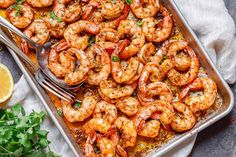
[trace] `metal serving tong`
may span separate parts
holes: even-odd
[[[51,72],[48,68],[47,66],[48,64],[48,58],[51,47],[52,46],[50,42],[45,43],[44,45],[40,45],[33,41],[18,29],[10,23],[7,20],[0,16],[0,25],[5,28],[6,28],[6,31],[10,31],[9,30],[13,32],[25,40],[32,46],[33,46],[36,52],[36,56],[39,67],[44,74],[52,81],[59,86],[63,88],[68,90],[73,89],[77,89],[77,88],[82,85],[80,84],[73,86],[69,86],[65,83],[63,79],[58,78],[53,74]],[[4,28],[3,30],[5,30]]]
[[[36,80],[41,86],[50,92],[54,94],[64,100],[70,102],[81,102],[81,101],[77,99],[75,94],[69,90],[64,89],[59,86],[52,81],[43,73],[38,65],[33,63],[28,57],[25,53],[23,53],[21,49],[18,48],[14,42],[10,40],[8,36],[0,29],[0,41],[11,49],[24,61],[28,64],[29,70],[33,73]]]

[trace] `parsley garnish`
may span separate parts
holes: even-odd
[[[95,37],[93,36],[89,36],[88,41],[88,46],[90,47],[95,41]]]
[[[78,102],[76,102],[73,107],[74,109],[78,110],[80,108],[81,104]]]
[[[132,0],[126,0],[126,2],[129,6],[132,2]]]
[[[56,22],[62,22],[62,19],[56,16],[54,12],[52,11],[50,11],[49,14],[51,19],[56,20],[58,21]]]
[[[15,4],[11,7],[16,10],[16,12],[15,16],[18,16],[20,12],[20,8],[21,9],[19,5]]]
[[[135,23],[140,27],[142,27],[143,23],[144,22],[139,21]]]
[[[64,116],[63,115],[63,112],[61,108],[57,109],[57,112],[60,117]]]
[[[10,109],[1,109],[0,112],[0,152],[1,156],[6,156],[17,157],[15,156],[24,157],[22,156],[29,157],[41,156],[50,157],[57,157],[59,156],[50,151],[50,149],[46,151],[50,142],[47,138],[48,131],[44,130],[41,130],[40,127],[45,117],[46,113],[44,112],[37,112],[33,111],[27,116],[24,109],[20,104],[17,104]]]
[[[120,60],[118,56],[112,56],[112,61],[117,62]]]

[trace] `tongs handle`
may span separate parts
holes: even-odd
[[[7,29],[8,29],[15,33],[30,43],[32,46],[37,47],[38,47],[38,44],[37,43],[33,41],[27,36],[14,26],[5,19],[4,18],[0,16],[0,25]]]
[[[38,65],[37,65],[31,61],[29,57],[24,53],[23,54],[22,50],[17,47],[15,43],[10,40],[6,34],[5,36],[5,34],[0,28],[0,41],[11,49],[20,57],[28,64],[33,71],[31,72],[35,73],[38,69],[39,71],[39,69]]]

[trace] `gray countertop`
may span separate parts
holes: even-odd
[[[198,139],[197,137],[196,143],[190,156],[191,157],[236,157],[236,101],[233,109],[229,115],[224,118],[203,131],[198,134]],[[20,70],[17,66],[10,54],[9,54],[4,46],[0,45],[0,63],[2,63],[8,66],[13,75],[15,83],[16,82],[17,82],[22,74]],[[224,0],[226,5],[229,10],[230,15],[231,14],[235,21],[236,21],[236,0]],[[230,86],[236,98],[236,84]]]

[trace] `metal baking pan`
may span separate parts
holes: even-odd
[[[207,54],[206,51],[180,12],[175,3],[174,0],[164,0],[163,3],[164,5],[173,16],[174,20],[175,20],[176,24],[183,34],[186,40],[189,44],[194,50],[199,58],[201,64],[206,70],[208,74],[216,83],[218,88],[218,92],[222,95],[223,99],[223,103],[221,107],[218,111],[211,114],[207,116],[202,120],[197,123],[194,128],[189,131],[182,134],[177,135],[172,139],[168,142],[159,148],[153,150],[146,156],[160,156],[164,154],[189,138],[194,134],[199,132],[212,124],[225,116],[232,110],[233,106],[234,98],[231,90],[228,85],[224,80]],[[38,85],[36,81],[32,75],[26,67],[21,61],[16,54],[9,49],[10,52],[18,65],[24,74],[28,82],[40,99],[45,107],[46,110],[66,141],[69,145],[76,156],[83,156],[80,148],[76,143],[69,130],[64,122],[61,117],[59,117],[53,103],[50,100],[48,96],[44,90]]]

